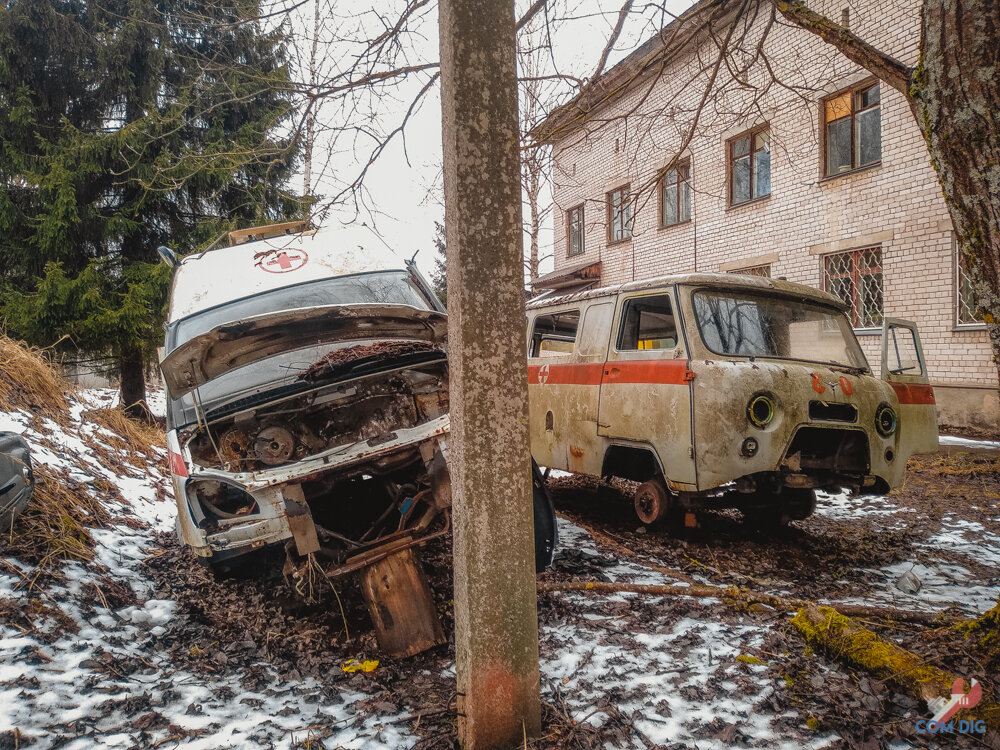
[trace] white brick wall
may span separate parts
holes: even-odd
[[[985,330],[956,330],[954,261],[949,217],[922,138],[904,97],[886,85],[881,86],[882,159],[879,166],[823,180],[820,161],[820,98],[868,76],[812,34],[779,23],[772,28],[764,48],[773,69],[785,86],[772,85],[762,93],[737,85],[723,70],[721,91],[704,108],[688,149],[693,193],[692,222],[659,230],[655,175],[676,154],[704,88],[705,70],[714,60],[711,46],[700,49],[673,63],[655,82],[645,81],[594,115],[586,129],[567,135],[554,146],[555,269],[586,260],[602,261],[602,283],[608,284],[666,273],[720,270],[721,265],[777,253],[771,275],[820,287],[823,258],[810,248],[831,243],[862,247],[873,234],[883,233],[884,314],[918,322],[933,382],[996,385],[996,375]],[[771,197],[736,207],[727,206],[726,140],[736,134],[764,121],[771,125]],[[851,30],[911,65],[916,61],[919,20],[919,0],[878,0],[867,4],[851,3]],[[637,192],[633,240],[607,245],[605,192],[626,182]],[[566,258],[565,210],[585,203],[585,255]],[[824,0],[811,6],[838,21],[847,1]],[[877,367],[879,336],[860,336],[870,362]],[[759,64],[748,77],[760,90],[767,81]],[[762,24],[758,21],[747,46],[752,49]]]

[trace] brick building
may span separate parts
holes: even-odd
[[[535,290],[571,290],[678,272],[737,272],[769,275],[824,288],[848,300],[858,336],[873,368],[878,369],[882,316],[906,318],[918,322],[942,424],[995,430],[1000,422],[996,369],[984,327],[978,322],[958,256],[951,222],[920,133],[904,96],[878,81],[810,33],[770,18],[769,10],[749,19],[722,16],[707,2],[700,2],[542,122],[534,131],[537,139],[552,144],[555,215],[555,270],[535,282]],[[847,8],[845,0],[814,0],[809,7],[849,26],[851,30],[907,64],[916,64],[919,32],[919,0],[880,0]],[[726,60],[717,50],[729,36]]]

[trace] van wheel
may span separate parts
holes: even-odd
[[[787,514],[791,520],[803,520],[809,517],[815,512],[817,500],[815,490],[806,488],[784,488],[781,494]]]
[[[663,518],[668,513],[670,506],[670,494],[661,479],[655,478],[641,484],[636,490],[634,498],[634,506],[639,519],[646,525],[652,524]]]

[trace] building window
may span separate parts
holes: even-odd
[[[633,221],[633,203],[628,191],[630,187],[626,185],[611,191],[607,195],[609,238],[610,243],[620,242],[631,238]]]
[[[967,263],[960,250],[957,243],[955,243],[956,256],[957,316],[957,324],[961,326],[970,325],[983,325],[983,318],[978,309],[973,292],[971,280],[967,268]]]
[[[825,289],[844,300],[849,306],[848,314],[854,327],[860,329],[881,327],[883,314],[883,280],[881,260],[881,248],[877,246],[830,255],[824,257],[824,267]]]
[[[745,133],[733,139],[729,143],[730,205],[737,205],[770,195],[771,191],[770,138],[769,128],[765,126]]]
[[[831,176],[879,162],[881,157],[880,85],[876,83],[857,88],[849,89],[824,100],[825,175]]]
[[[666,227],[685,222],[690,221],[691,213],[690,164],[684,163],[667,170],[661,179],[660,200],[660,227]]]
[[[582,204],[568,210],[567,212],[568,246],[568,256],[574,256],[584,253],[584,206]]]
[[[728,273],[762,277],[767,278],[771,278],[771,272],[770,265],[766,264],[737,269],[728,271]]]

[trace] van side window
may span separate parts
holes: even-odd
[[[666,295],[630,299],[626,301],[622,317],[622,324],[619,336],[618,347],[619,351],[639,350],[672,349],[677,346],[677,332],[670,297]]]
[[[614,302],[607,302],[598,304],[592,304],[586,310],[578,349],[578,353],[582,356],[606,355],[614,308]]]
[[[539,315],[535,319],[530,342],[530,357],[540,357],[565,356],[573,353],[580,316],[579,310],[572,310],[546,315]]]

